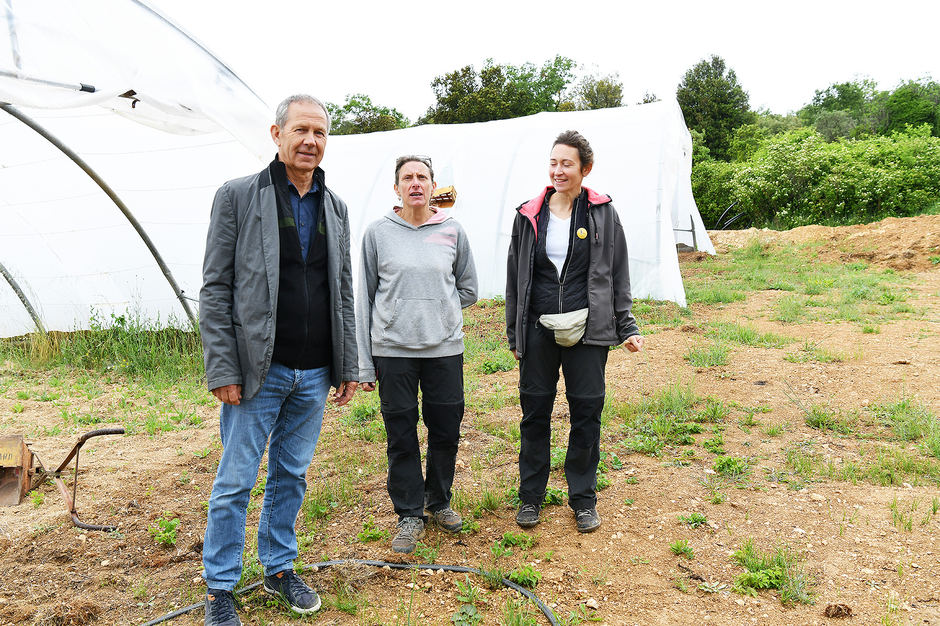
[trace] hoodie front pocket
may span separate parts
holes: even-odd
[[[396,300],[394,314],[384,330],[383,338],[389,343],[414,348],[425,348],[437,346],[444,342],[450,335],[449,326],[443,300],[437,299],[412,299],[402,298]]]

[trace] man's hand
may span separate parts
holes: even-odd
[[[514,349],[511,350],[511,351],[514,357],[518,362],[519,358],[517,351]]]
[[[630,352],[635,353],[640,352],[643,348],[644,342],[644,338],[639,335],[635,335],[628,338],[623,346]]]
[[[365,382],[360,384],[359,388],[366,392],[372,392],[375,390],[376,386],[374,382]]]
[[[242,394],[242,385],[237,385],[233,384],[216,388],[211,390],[212,394],[223,403],[231,405],[239,405]]]
[[[351,400],[358,386],[358,381],[343,381],[337,389],[331,400],[336,406],[343,406]]]

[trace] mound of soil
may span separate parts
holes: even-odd
[[[708,231],[714,246],[719,253],[730,249],[742,247],[755,240],[764,243],[813,244],[821,261],[828,262],[838,261],[847,262],[858,260],[899,270],[920,272],[932,270],[940,261],[940,214],[907,218],[888,218],[876,223],[840,227],[806,226],[786,231],[776,231],[752,228],[738,231]]]

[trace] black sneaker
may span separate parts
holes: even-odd
[[[398,522],[397,527],[400,530],[392,542],[392,548],[395,552],[402,553],[411,553],[417,548],[417,542],[425,536],[425,528],[424,521],[418,517],[406,517]]]
[[[524,528],[528,528],[536,526],[539,522],[540,506],[536,504],[522,503],[517,510],[516,519],[517,525]]]
[[[241,622],[237,615],[236,611],[237,601],[231,591],[215,590],[209,590],[205,599],[205,611],[204,622],[205,626],[241,626]]]
[[[601,526],[601,519],[595,507],[588,509],[583,509],[577,510],[575,514],[577,531],[581,533],[585,533],[592,532]]]
[[[434,521],[440,528],[448,532],[455,533],[462,529],[462,517],[450,507],[447,507],[438,511],[429,511],[430,515],[430,519]]]
[[[289,569],[270,576],[264,576],[264,590],[268,593],[281,596],[287,603],[293,611],[303,614],[313,613],[321,607],[321,601],[317,593],[304,582],[293,570]]]

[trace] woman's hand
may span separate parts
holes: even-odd
[[[361,390],[366,392],[370,392],[374,391],[376,387],[374,382],[363,382],[365,383],[361,383],[360,388]]]
[[[644,338],[640,335],[635,335],[628,338],[624,344],[624,347],[630,352],[635,353],[640,352],[643,348],[644,342]]]
[[[518,362],[519,358],[517,351],[514,349],[511,350],[511,351],[514,357]]]

